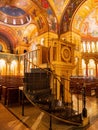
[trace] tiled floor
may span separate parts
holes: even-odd
[[[17,106],[9,107],[8,109],[16,115],[20,120],[19,120],[12,114],[1,104],[0,105],[0,130],[49,130],[49,119],[50,119],[48,115],[47,115],[43,112],[38,110],[31,105],[29,105],[25,106],[25,114],[23,117],[21,114],[21,106]],[[85,130],[98,130],[98,98],[94,97],[88,97],[86,98],[87,104],[86,102],[87,113],[90,120],[90,124]],[[75,127],[73,125],[69,125],[64,123],[53,120],[52,123],[52,130],[84,130],[83,128]],[[77,95],[74,95],[74,103],[76,104],[75,102]],[[79,110],[81,111],[82,107],[81,109],[82,106],[80,104]],[[80,98],[79,96],[80,100],[79,102],[81,102],[81,96]],[[76,105],[74,107],[78,107]],[[22,123],[23,121],[24,123],[24,124]]]
[[[0,130],[29,130],[29,128],[24,125],[22,125],[24,124],[20,121],[12,114],[0,103]]]

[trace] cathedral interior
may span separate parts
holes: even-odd
[[[61,101],[65,107],[66,104],[71,107],[70,110],[72,109],[72,94],[79,94],[83,96],[83,102],[82,104],[83,108],[82,115],[84,119],[87,118],[87,111],[85,107],[86,96],[92,96],[94,93],[97,98],[98,96],[98,34],[98,20],[97,16],[98,8],[98,0],[0,0],[0,86],[0,96],[4,103],[4,106],[7,102],[7,105],[18,99],[12,97],[18,91],[20,86],[24,86],[24,92],[31,102],[36,102],[41,104],[41,101],[46,102],[45,97],[41,97],[44,91],[47,93],[46,98],[48,94],[52,93],[54,96],[55,103]],[[81,121],[75,118],[74,120],[72,117],[72,112],[71,115],[72,121],[70,118],[69,120],[63,117],[58,117],[69,121],[70,122],[75,122],[81,123]],[[37,90],[37,97],[33,97],[35,90]],[[76,115],[80,116],[81,111],[80,109]],[[51,88],[51,92],[48,90],[41,90],[47,88],[47,89]],[[47,110],[48,114],[51,111]],[[56,117],[58,115],[55,111]]]

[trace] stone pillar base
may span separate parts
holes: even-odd
[[[90,121],[89,117],[85,117],[84,119],[83,117],[82,125],[83,127],[87,126],[90,122]]]
[[[90,123],[90,121],[89,117],[83,117],[82,122],[82,124],[78,127],[83,128],[87,127]]]

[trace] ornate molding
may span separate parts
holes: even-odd
[[[65,46],[61,49],[61,56],[63,60],[67,62],[70,61],[71,57],[71,52],[69,48]]]

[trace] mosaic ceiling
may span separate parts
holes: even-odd
[[[16,6],[17,8],[21,8],[27,12],[32,17],[32,21],[36,24],[38,29],[40,33],[42,33],[48,30],[52,32],[59,33],[60,33],[60,34],[65,32],[68,31],[70,22],[70,18],[71,18],[75,10],[83,0],[70,0],[72,1],[68,0],[8,0],[10,1],[4,0],[0,0],[0,4],[1,6],[4,5]],[[11,14],[12,16],[12,13]]]
[[[98,0],[88,0],[80,7],[82,8],[79,8],[75,15],[73,19],[72,30],[73,30],[78,33],[79,33],[83,36],[88,37],[92,37],[97,38],[98,36]]]
[[[89,16],[84,20],[81,30],[81,31],[83,34],[92,36],[93,37],[98,37],[98,16],[95,14],[98,14],[98,8],[94,9],[91,13],[91,14],[87,15]]]
[[[97,24],[97,17],[96,15],[98,11],[98,9],[94,8],[98,5],[98,0],[60,0],[8,0],[0,0],[0,6],[8,5],[18,7],[16,8],[21,9],[23,10],[22,13],[25,11],[32,18],[31,21],[31,25],[32,23],[36,25],[39,32],[39,33],[43,33],[48,31],[46,30],[52,31],[50,32],[58,33],[62,34],[68,32],[66,31],[74,30],[75,32],[79,32],[79,31],[83,34],[91,33],[92,36],[96,36],[98,35],[97,32],[98,25]],[[13,15],[11,12],[10,15]],[[93,25],[91,28],[91,24]]]

